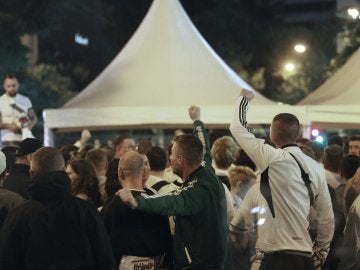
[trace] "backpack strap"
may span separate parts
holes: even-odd
[[[152,188],[157,191],[158,191],[163,187],[170,184],[170,183],[164,180],[162,180],[158,182],[151,186],[151,188]]]
[[[289,152],[289,153],[294,159],[298,165],[301,171],[301,175],[306,187],[307,188],[310,200],[310,205],[312,206],[314,203],[314,198],[315,200],[314,194],[311,187],[311,181],[308,173],[306,173],[298,161],[293,154]]]
[[[269,178],[268,174],[269,168],[268,166],[261,174],[260,187],[260,191],[267,203],[271,212],[273,218],[275,218],[275,213],[273,203],[271,190],[269,182]],[[311,207],[314,203],[315,199],[314,194],[311,187],[311,181],[308,173],[306,173],[294,155],[289,152],[289,154],[293,157],[300,169],[302,178],[308,191]]]

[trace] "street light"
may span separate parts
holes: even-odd
[[[293,72],[295,69],[295,65],[293,63],[289,62],[287,63],[286,63],[284,67],[287,72]]]
[[[294,46],[294,50],[298,53],[304,53],[306,50],[306,46],[302,44],[297,44]]]

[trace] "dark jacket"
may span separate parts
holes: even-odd
[[[0,269],[70,269],[114,269],[114,263],[110,243],[107,237],[104,225],[94,206],[84,200],[71,196],[70,189],[70,180],[64,170],[40,175],[35,179],[29,189],[31,199],[12,211],[7,218],[0,234]]]
[[[30,176],[29,172],[30,166],[26,164],[24,164],[14,163],[9,172],[9,174],[5,179],[3,184],[3,188],[14,192],[17,193],[26,199],[30,198],[29,197],[29,193],[28,188],[30,181]]]
[[[11,191],[0,188],[0,231],[6,217],[11,210],[16,207],[23,203],[25,200],[23,197],[16,193]]]
[[[112,198],[117,191],[121,188],[121,185],[119,181],[117,169],[118,169],[119,160],[118,158],[114,158],[109,164],[108,170],[107,170],[105,186],[105,191],[107,195],[108,198]]]
[[[165,254],[171,252],[172,246],[168,218],[164,216],[135,211],[127,206],[118,196],[114,196],[102,209],[100,214],[102,215],[112,246],[116,263],[120,263],[121,257],[124,255],[129,255],[141,257],[150,257],[161,256]],[[136,190],[132,190],[133,196],[138,196],[141,192]],[[146,190],[147,194],[154,195],[148,190]]]

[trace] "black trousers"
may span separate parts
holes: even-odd
[[[274,252],[272,253],[267,253],[265,254],[260,266],[260,270],[313,270],[314,268],[311,257],[304,256],[284,253],[280,252]]]

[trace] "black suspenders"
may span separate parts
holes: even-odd
[[[269,168],[268,166],[262,173],[261,175],[260,186],[260,191],[263,196],[268,204],[270,210],[273,218],[275,218],[275,213],[272,198],[271,189],[269,183],[269,178],[268,174]],[[294,159],[298,165],[300,169],[302,178],[308,191],[310,201],[310,205],[314,205],[314,194],[311,188],[311,181],[309,175],[304,170],[293,154],[289,153]]]

